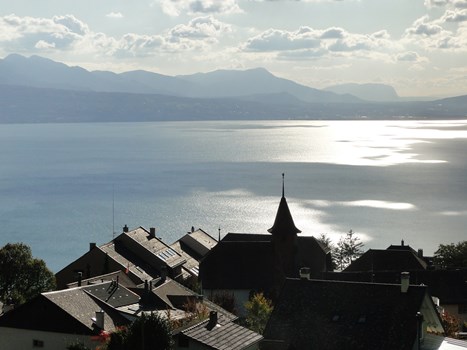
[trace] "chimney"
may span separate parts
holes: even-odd
[[[104,311],[100,310],[101,311],[96,311],[95,316],[95,322],[96,326],[103,330],[104,328]]]
[[[401,246],[404,246],[404,240],[402,238],[401,242]]]
[[[127,233],[129,230],[128,226],[126,224],[123,228],[123,232]]]
[[[82,285],[82,273],[80,270],[78,273],[78,287],[81,287]]]
[[[96,247],[96,243],[92,242],[90,243],[89,244],[89,249],[90,251],[94,249]]]
[[[409,272],[402,272],[401,275],[401,293],[407,293],[409,286],[410,280],[410,276]]]
[[[311,270],[309,267],[301,267],[299,271],[300,279],[309,280],[310,280]]]
[[[212,328],[216,326],[218,322],[218,316],[217,311],[211,311],[210,310],[209,319],[208,327]]]
[[[156,238],[156,228],[154,227],[150,227],[150,238]]]
[[[167,267],[165,266],[161,266],[160,273],[161,282],[165,282],[166,281],[167,273]]]
[[[422,259],[423,259],[424,255],[423,253],[423,249],[418,249],[418,257]]]

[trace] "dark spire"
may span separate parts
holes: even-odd
[[[286,174],[282,173],[282,198],[285,198],[285,181],[284,179],[285,175]]]
[[[295,225],[287,203],[284,193],[284,172],[282,175],[283,182],[282,180],[282,196],[276,216],[273,226],[268,231],[269,233],[274,234],[296,234],[301,232]]]

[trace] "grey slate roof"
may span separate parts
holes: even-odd
[[[266,328],[264,335],[266,339],[281,340],[290,345],[288,349],[353,350],[359,349],[398,350],[411,350],[416,338],[417,326],[416,314],[424,307],[427,318],[434,329],[442,331],[440,320],[428,295],[426,286],[410,286],[407,293],[401,293],[400,285],[312,280],[287,279]]]
[[[390,249],[386,250],[370,249],[353,262],[344,270],[345,272],[368,271],[395,271],[399,272],[403,271],[424,270],[427,268],[427,264],[423,259],[419,258],[415,252],[411,250],[402,250]]]
[[[200,263],[200,277],[204,289],[253,289],[267,292],[274,285],[274,249],[272,241],[272,235],[266,234],[253,234],[229,233],[212,249]],[[313,274],[326,270],[326,251],[313,236],[297,236],[296,275],[290,277],[298,276],[299,268],[305,266],[310,267]]]
[[[208,319],[180,332],[184,335],[194,340],[207,346],[212,349],[227,350],[242,350],[260,341],[263,337],[259,334],[237,324],[232,322],[221,315],[218,320],[218,322],[215,326],[211,327]]]
[[[90,335],[98,333],[100,330],[93,323],[92,319],[97,311],[104,310],[104,327],[106,331],[114,331],[117,326],[126,324],[129,322],[115,311],[111,305],[104,300],[98,299],[105,293],[99,292],[95,292],[95,296],[90,293],[90,287],[78,287],[54,292],[43,293],[29,302],[5,314],[0,317],[0,326],[16,328],[72,334],[86,334]],[[119,298],[118,304],[124,304],[123,299],[128,303],[134,301],[134,294],[123,287],[119,286],[120,291],[115,290],[113,295],[129,295],[126,298]],[[100,285],[106,289],[111,283],[104,283]]]

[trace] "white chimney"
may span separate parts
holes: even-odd
[[[300,267],[299,273],[300,279],[303,279],[310,280],[311,270],[309,267],[302,267],[301,269]]]
[[[410,273],[408,272],[402,272],[401,275],[401,293],[407,293],[409,287],[410,279]]]

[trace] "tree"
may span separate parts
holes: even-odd
[[[143,314],[130,325],[129,328],[125,328],[118,330],[110,335],[109,341],[107,345],[107,350],[147,350],[151,349],[165,350],[169,350],[173,348],[172,330],[169,321],[155,313]]]
[[[250,300],[245,303],[245,307],[247,313],[245,321],[248,328],[260,334],[262,334],[266,326],[268,320],[273,309],[272,302],[263,295],[263,293],[255,293]]]
[[[337,267],[337,265],[335,259],[335,252],[336,248],[332,241],[327,235],[322,233],[317,239],[318,242],[321,243],[330,255],[330,263],[333,270]]]
[[[0,249],[0,301],[5,302],[11,302],[19,304],[29,300],[43,292],[55,289],[55,276],[46,266],[45,261],[33,257],[30,247],[23,243],[9,243]]]
[[[440,244],[437,251],[435,251],[434,260],[435,265],[437,265],[443,268],[460,268],[467,267],[467,241],[463,241],[456,244],[453,243],[445,245],[444,244]]]
[[[342,270],[349,266],[352,262],[363,254],[363,244],[353,231],[354,230],[350,230],[345,236],[341,237],[335,249],[334,253],[335,259],[338,269]]]

